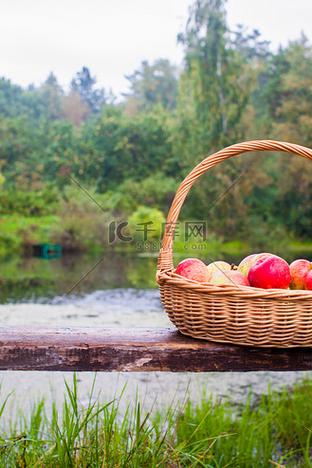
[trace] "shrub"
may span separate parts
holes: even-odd
[[[112,216],[110,212],[103,207],[99,196],[93,189],[81,188],[73,186],[68,186],[65,191],[63,200],[58,211],[59,215],[62,220],[62,224],[55,233],[55,239],[62,245],[64,250],[74,251],[97,250],[102,250],[107,240],[108,225]]]
[[[155,208],[151,208],[144,206],[139,206],[137,210],[129,217],[129,225],[130,231],[133,237],[140,240],[160,239],[164,224],[165,220],[163,213],[159,210]]]
[[[60,198],[56,189],[48,187],[41,191],[22,191],[10,189],[2,191],[0,191],[0,214],[4,215],[13,213],[25,216],[42,216],[52,214],[54,214],[57,208]]]

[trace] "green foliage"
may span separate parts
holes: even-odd
[[[124,394],[108,402],[102,402],[95,396],[95,383],[93,383],[87,403],[82,405],[79,399],[78,378],[74,375],[72,384],[65,383],[65,395],[63,407],[59,408],[54,402],[49,410],[44,399],[34,404],[29,415],[18,412],[14,420],[10,420],[9,431],[1,430],[0,439],[1,446],[0,457],[1,466],[10,467],[23,466],[84,468],[89,467],[161,467],[165,466],[192,467],[266,468],[272,464],[296,468],[311,467],[312,380],[305,380],[296,384],[293,389],[284,389],[281,393],[269,391],[257,399],[251,394],[245,404],[233,404],[217,401],[204,395],[200,403],[188,402],[184,405],[172,406],[158,413],[143,411],[139,398],[122,411],[120,405]],[[11,397],[6,397],[0,409],[0,418],[4,419],[7,414]]]
[[[129,217],[129,226],[131,234],[137,239],[147,241],[155,239],[160,239],[160,237],[164,227],[165,220],[164,216],[161,211],[155,208],[150,208],[146,206],[139,206],[135,212]]]
[[[95,77],[92,77],[90,71],[87,67],[82,67],[81,71],[77,72],[76,76],[72,79],[71,86],[72,91],[78,94],[87,105],[91,112],[95,113],[99,112],[101,108],[106,102],[106,97],[104,89],[97,89],[94,87],[96,83]]]
[[[155,207],[164,212],[167,210],[173,198],[177,188],[177,183],[173,177],[165,176],[160,170],[147,177],[142,181],[137,181],[129,179],[122,183],[117,189],[118,192],[122,194],[129,202],[129,206],[131,206],[131,211],[137,207],[135,206],[145,204],[151,207]]]
[[[176,108],[178,91],[177,70],[167,59],[158,59],[151,65],[146,61],[142,61],[140,68],[131,75],[126,76],[130,85],[130,93],[124,94],[133,105],[137,104],[138,108],[142,110],[146,110],[149,109],[157,104],[161,104],[165,109],[171,109]]]
[[[78,186],[69,186],[65,192],[65,197],[59,209],[59,214],[62,220],[62,225],[55,236],[56,241],[62,245],[64,250],[77,252],[78,251],[102,251],[107,245],[107,240],[108,226],[112,216],[111,211],[105,210],[101,203],[100,196],[91,189],[83,192]]]
[[[27,216],[42,216],[55,213],[56,210],[59,205],[59,195],[56,189],[47,187],[44,190],[35,192],[9,189],[0,191],[0,215],[7,215],[12,213]]]
[[[225,0],[198,0],[190,9],[190,13],[185,32],[179,35],[179,41],[184,46],[186,67],[181,80],[182,129],[180,128],[182,139],[184,135],[184,124],[192,127],[186,134],[186,146],[190,132],[192,135],[192,146],[195,142],[197,152],[204,154],[207,150],[231,143],[243,137],[242,130],[240,124],[243,113],[247,106],[251,90],[251,67],[247,65],[245,55],[232,43],[226,21]],[[189,115],[185,115],[184,107],[186,103]]]
[[[33,217],[29,216],[25,217],[20,215],[13,215],[7,216],[3,215],[0,220],[0,257],[15,254],[19,254],[31,251],[31,246],[40,243],[53,243],[55,230],[61,225],[59,216],[47,216]]]
[[[25,116],[33,121],[34,121],[44,115],[45,107],[40,95],[34,89],[30,87],[26,90],[24,90],[19,86],[13,84],[6,78],[2,77],[0,80],[0,115],[6,118],[16,118],[20,116]]]
[[[88,127],[87,139],[92,142],[92,151],[93,166],[91,169],[98,182],[98,186],[101,192],[121,183],[126,179],[141,180],[162,168],[165,173],[170,171],[170,156],[172,152],[172,144],[170,140],[170,131],[168,127],[166,114],[161,110],[155,110],[147,114],[140,114],[134,117],[129,117],[117,109],[108,108],[104,110],[100,118],[94,122],[94,125]]]
[[[232,143],[245,139],[274,138],[312,146],[311,120],[312,92],[312,46],[304,35],[273,53],[258,31],[249,32],[243,25],[233,30],[228,27],[225,0],[197,0],[190,8],[188,21],[178,40],[184,51],[184,64],[178,74],[175,66],[165,59],[159,59],[152,63],[145,61],[128,77],[130,88],[123,102],[117,103],[102,89],[96,86],[96,81],[89,69],[84,66],[73,78],[69,92],[63,90],[52,72],[41,86],[24,89],[4,78],[0,78],[0,171],[6,181],[1,181],[0,212],[36,215],[62,211],[66,190],[75,182],[89,188],[99,199],[107,216],[125,219],[142,204],[166,212],[179,183],[202,157]],[[312,234],[311,218],[312,194],[312,165],[305,160],[284,155],[269,157],[264,154],[246,156],[227,161],[209,171],[194,187],[181,214],[184,219],[207,220],[210,234],[226,242],[235,238],[261,246],[267,241],[279,243],[284,239],[308,240]],[[69,231],[76,232],[77,244],[84,244],[83,237],[87,232],[79,234],[79,220],[67,217]],[[22,201],[21,191],[30,191]]]

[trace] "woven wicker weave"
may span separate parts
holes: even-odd
[[[312,160],[312,150],[295,144],[268,140],[256,140],[233,145],[222,150],[206,158],[193,169],[181,184],[175,196],[168,214],[167,223],[171,228],[166,230],[162,243],[158,263],[157,278],[160,288],[162,302],[170,319],[183,334],[197,338],[219,342],[268,347],[295,347],[312,346],[312,291],[272,289],[264,289],[242,286],[229,285],[219,286],[206,283],[199,283],[175,274],[173,263],[173,244],[174,230],[181,208],[190,189],[195,181],[206,171],[225,160],[245,152],[258,151],[275,151],[292,153]]]

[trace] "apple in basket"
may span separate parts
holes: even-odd
[[[308,290],[312,290],[312,271],[309,271],[306,276],[305,279],[305,289]]]
[[[284,289],[288,289],[290,284],[291,280],[290,268],[287,262],[282,258],[272,254],[266,254],[257,258],[255,263],[250,269],[248,274],[248,278],[250,285],[254,287],[268,289],[273,288]]]
[[[196,258],[187,258],[179,263],[177,267],[175,272],[179,275],[195,281],[202,282],[209,282],[210,274],[205,263],[200,260]]]
[[[210,275],[211,276],[214,272],[219,271],[228,271],[232,268],[230,264],[224,261],[217,261],[213,262],[208,265],[207,266],[207,270],[209,271]]]
[[[211,275],[211,277],[209,281],[211,284],[220,285],[238,285],[249,286],[249,282],[247,278],[242,273],[237,270],[224,270],[226,271],[219,270],[215,270]]]
[[[312,270],[312,263],[305,259],[298,259],[291,263],[290,266],[291,281],[290,286],[291,289],[301,290],[302,289],[312,289],[307,287],[306,286],[306,277],[308,273]],[[308,279],[308,285],[309,283],[310,279],[309,281]]]
[[[250,269],[256,262],[259,258],[263,258],[265,256],[271,255],[273,254],[265,253],[259,253],[255,254],[252,254],[244,258],[239,264],[237,269],[247,277]]]

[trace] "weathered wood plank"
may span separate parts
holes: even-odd
[[[0,327],[0,370],[38,370],[77,371],[121,371],[132,372],[151,371],[194,372],[225,371],[252,371],[273,370],[277,371],[312,370],[312,348],[286,349],[251,348],[200,341],[185,337],[172,329],[134,329],[50,328]]]

